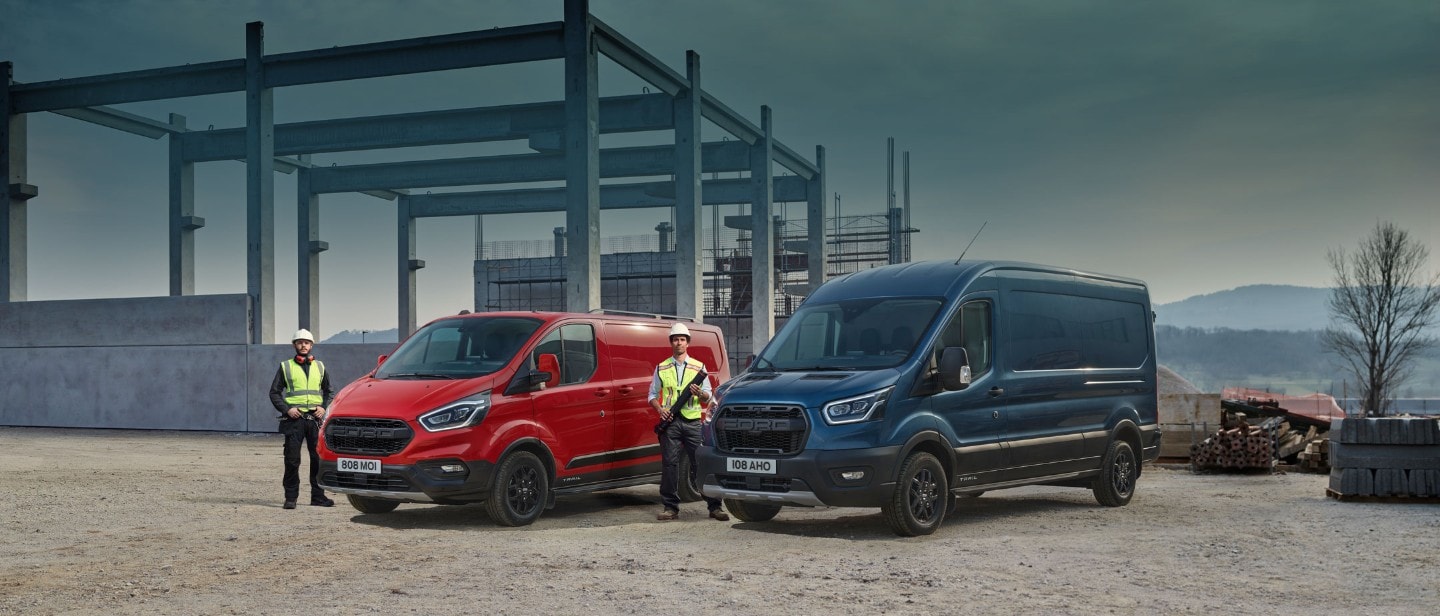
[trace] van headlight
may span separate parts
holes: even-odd
[[[418,421],[423,428],[430,432],[436,432],[463,428],[475,425],[483,419],[488,411],[490,400],[490,391],[486,391],[468,399],[448,404],[419,416]]]
[[[826,422],[833,425],[853,423],[863,421],[880,414],[894,386],[860,396],[831,402],[826,404],[823,410],[823,416]]]

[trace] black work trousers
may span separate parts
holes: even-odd
[[[319,437],[319,422],[306,414],[298,419],[282,418],[279,423],[279,432],[284,435],[284,467],[283,484],[286,500],[298,500],[300,482],[299,478],[300,454],[303,441],[309,453],[309,484],[311,488],[312,501],[325,499],[325,494],[317,482],[319,463],[317,448]]]
[[[689,421],[676,417],[660,435],[660,442],[662,450],[662,475],[660,487],[661,496],[664,507],[669,510],[679,510],[680,502],[678,487],[679,464],[682,448],[692,462],[689,466],[689,480],[694,481],[696,471],[694,462],[697,450],[702,441],[700,420]],[[704,497],[709,510],[714,511],[722,507],[719,499]]]

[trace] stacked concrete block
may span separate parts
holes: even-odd
[[[1336,496],[1419,497],[1440,497],[1440,422],[1432,418],[1349,418],[1333,422],[1331,432],[1331,467],[1330,490]]]

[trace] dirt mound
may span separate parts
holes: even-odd
[[[1183,377],[1161,364],[1158,368],[1159,392],[1162,394],[1197,394],[1204,393]]]

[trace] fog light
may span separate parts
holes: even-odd
[[[440,466],[441,471],[448,474],[461,473],[465,471],[465,466],[458,464],[445,464]]]
[[[857,481],[862,479],[866,476],[864,471],[844,471],[839,474],[841,478],[847,481]]]

